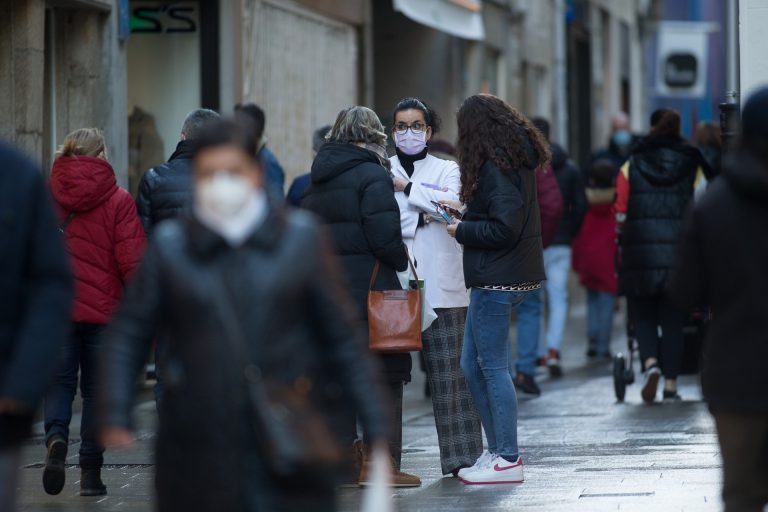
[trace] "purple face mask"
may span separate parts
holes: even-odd
[[[409,129],[402,135],[395,133],[395,141],[398,149],[405,154],[410,155],[415,155],[421,153],[426,147],[426,131],[416,134]]]

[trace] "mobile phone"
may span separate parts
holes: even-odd
[[[446,204],[441,203],[434,201],[430,201],[436,208],[440,212],[446,212],[451,216],[458,219],[462,219],[462,213],[457,209]]]
[[[438,207],[437,211],[444,220],[449,224],[453,224],[455,223],[455,219],[448,214],[444,209]]]

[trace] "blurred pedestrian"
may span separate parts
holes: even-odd
[[[21,444],[29,434],[38,407],[57,365],[57,356],[67,337],[72,297],[72,280],[62,239],[56,231],[58,223],[40,170],[17,150],[0,142],[0,218],[10,221],[4,226],[2,247],[3,263],[0,267],[0,511],[9,512],[15,511],[15,496],[17,488],[17,471],[21,464]]]
[[[328,244],[312,219],[300,212],[287,212],[263,190],[265,178],[252,136],[229,121],[211,125],[200,137],[193,157],[195,204],[192,214],[159,227],[140,268],[111,327],[103,372],[104,442],[108,447],[132,442],[129,425],[137,374],[156,331],[167,332],[167,378],[156,448],[158,511],[180,511],[335,510],[334,475],[319,461],[319,450],[337,452],[322,435],[329,421],[325,404],[343,394],[355,405],[374,444],[383,446],[387,425],[382,386],[375,380],[374,364],[365,351]],[[323,442],[322,447],[307,444],[312,438]]]
[[[600,159],[606,159],[612,162],[616,169],[620,169],[629,157],[633,146],[640,138],[632,134],[630,120],[629,116],[624,112],[618,112],[610,118],[610,137],[607,146],[598,150],[592,155],[591,160],[593,162]]]
[[[197,138],[207,125],[217,122],[220,118],[219,113],[206,109],[198,109],[189,113],[183,121],[179,143],[167,162],[149,170],[142,176],[136,203],[140,218],[146,234],[150,237],[156,225],[164,220],[175,218],[189,211],[192,206],[193,199],[192,158]]]
[[[287,204],[294,207],[300,207],[301,203],[305,196],[311,184],[311,173],[309,172],[295,178],[290,187],[286,199]],[[325,137],[332,128],[329,124],[314,131],[312,138],[312,160],[316,157],[319,150],[326,142]]]
[[[65,464],[69,443],[73,400],[77,392],[79,373],[82,402],[82,417],[80,428],[79,464],[81,468],[80,496],[93,496],[107,494],[100,477],[104,450],[97,439],[96,425],[97,365],[103,353],[102,334],[122,296],[125,285],[139,263],[143,252],[145,237],[134,202],[128,191],[118,186],[113,168],[108,161],[105,140],[100,130],[92,127],[74,130],[65,138],[53,164],[50,180],[51,191],[61,213],[61,225],[75,277],[75,300],[69,341],[54,356],[60,363],[59,370],[45,397],[44,419],[47,454],[43,478],[44,489],[49,494],[56,495],[62,491],[65,481]]]
[[[386,169],[390,164],[384,148],[387,136],[382,124],[374,112],[363,106],[354,106],[341,111],[327,137],[328,142],[322,146],[312,166],[312,184],[302,206],[317,214],[329,228],[333,236],[337,253],[360,318],[367,321],[367,298],[375,263],[380,262],[381,267],[373,289],[379,290],[401,289],[401,285],[396,272],[408,269],[408,256],[401,232],[399,209],[394,196],[393,182]],[[396,486],[419,486],[421,482],[418,477],[400,471],[402,455],[402,413],[403,385],[411,379],[411,358],[410,353],[380,354],[384,369],[384,375],[394,407],[392,418],[390,448],[394,468],[393,481]],[[350,420],[349,441],[354,442],[357,436],[354,420]],[[368,476],[367,466],[363,465],[359,480],[365,482]],[[364,443],[369,446],[368,433],[364,432]]]
[[[536,368],[540,348],[541,332],[543,320],[543,286],[527,293],[525,299],[517,307],[517,359],[514,363],[515,371],[515,377],[514,381],[516,388],[524,393],[539,396],[541,391],[535,379]],[[541,220],[541,235],[544,251],[551,245],[558,231],[563,212],[563,198],[551,165],[547,164],[536,169],[536,190]],[[510,367],[514,366],[511,361]]]
[[[444,160],[448,160],[456,162],[458,161],[456,154],[456,150],[455,146],[445,139],[433,137],[430,141],[429,148],[429,154],[437,158]]]
[[[616,271],[615,264],[617,252],[616,239],[616,222],[612,207],[615,199],[615,186],[617,171],[610,160],[604,159],[593,162],[590,168],[590,178],[586,194],[589,207],[579,233],[573,240],[573,268],[579,276],[580,282],[587,290],[587,356],[610,360],[611,356],[610,346],[617,289]]]
[[[553,241],[544,251],[545,268],[547,279],[544,284],[548,301],[549,311],[546,335],[546,351],[547,365],[551,376],[558,377],[562,375],[560,351],[562,345],[568,314],[568,282],[570,274],[572,253],[571,244],[581,227],[587,207],[584,185],[581,172],[569,158],[565,150],[558,144],[550,141],[549,145],[552,156],[551,166],[562,196],[562,218]],[[532,120],[548,141],[550,140],[550,124],[546,119],[538,117]]]
[[[696,127],[695,136],[694,138],[696,147],[698,148],[708,165],[705,171],[708,171],[705,176],[708,182],[712,181],[720,174],[722,150],[721,133],[719,125],[713,122],[700,122]]]
[[[462,219],[446,227],[464,247],[463,267],[466,286],[471,289],[461,364],[466,376],[488,440],[488,448],[472,468],[461,470],[458,475],[465,483],[476,484],[523,482],[523,462],[519,455],[517,436],[517,399],[509,365],[509,330],[512,310],[520,304],[531,290],[539,289],[544,278],[541,221],[536,193],[536,169],[547,164],[549,153],[546,141],[525,116],[494,95],[479,94],[466,99],[457,113],[459,140],[458,145],[462,185],[460,197],[467,207]]]
[[[723,176],[715,181],[686,218],[676,270],[671,285],[672,296],[685,311],[703,307],[711,308],[712,316],[704,344],[702,375],[703,393],[716,422],[723,463],[723,496],[726,512],[760,512],[768,505],[768,374],[765,367],[768,356],[765,321],[768,308],[768,231],[764,228],[768,223],[768,118],[768,88],[762,88],[748,99],[742,112],[742,146],[733,156],[729,155],[723,160]]]
[[[259,159],[262,159],[266,175],[267,190],[282,198],[284,194],[285,173],[275,154],[271,151],[267,145],[266,130],[266,117],[262,108],[254,103],[236,104],[235,111],[236,118],[251,123],[253,132],[256,139]]]
[[[442,473],[457,476],[459,469],[472,466],[483,451],[481,423],[465,378],[460,366],[464,327],[469,299],[463,278],[461,246],[445,231],[445,221],[438,214],[435,203],[441,201],[458,201],[461,184],[459,168],[455,162],[438,158],[429,153],[432,139],[440,127],[440,119],[437,113],[418,98],[404,98],[394,108],[392,135],[396,145],[396,155],[391,158],[395,194],[400,210],[400,219],[403,237],[416,262],[419,277],[424,280],[426,302],[436,311],[437,319],[422,334],[423,354],[438,435]]]
[[[663,373],[665,380],[663,399],[671,401],[680,400],[676,380],[681,368],[683,353],[683,329],[687,319],[687,315],[672,304],[666,292],[665,286],[674,262],[675,249],[679,239],[683,215],[703,174],[704,161],[699,151],[684,141],[680,132],[680,116],[675,110],[659,109],[651,115],[651,133],[636,144],[628,162],[621,168],[617,183],[617,198],[614,206],[620,231],[620,244],[619,291],[627,297],[629,314],[639,345],[645,376],[641,394],[644,401],[651,404],[656,398],[658,383],[662,373],[659,363],[663,359]]]

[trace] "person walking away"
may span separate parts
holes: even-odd
[[[524,393],[537,396],[542,393],[535,379],[536,368],[540,347],[541,334],[543,315],[543,286],[527,293],[524,301],[517,306],[517,358],[516,363],[510,352],[510,368],[515,367],[514,383],[517,389]],[[541,220],[541,234],[544,250],[548,248],[556,236],[562,218],[563,208],[563,199],[552,168],[549,164],[536,168],[536,190]]]
[[[518,483],[524,480],[522,459],[519,454],[517,434],[517,400],[510,370],[510,352],[509,331],[512,310],[522,302],[529,291],[538,289],[545,278],[541,234],[541,221],[536,192],[535,170],[548,164],[549,152],[545,139],[525,116],[494,95],[481,94],[469,97],[462,104],[457,115],[459,137],[458,142],[461,176],[461,201],[467,205],[463,219],[447,226],[447,230],[464,248],[463,267],[466,286],[471,289],[461,364],[468,381],[488,442],[488,448],[472,467],[459,471],[459,477],[468,484]]]
[[[665,401],[679,401],[676,380],[681,368],[683,352],[683,329],[688,316],[669,301],[666,284],[674,263],[675,248],[679,240],[683,215],[690,202],[706,165],[699,151],[685,142],[680,133],[680,116],[675,110],[659,109],[652,114],[650,135],[637,143],[628,161],[621,169],[617,183],[617,196],[614,208],[620,233],[619,291],[627,297],[629,316],[633,324],[645,373],[641,396],[645,402],[652,403],[656,398],[658,383],[662,373],[658,360],[663,359],[664,390],[663,397]]]
[[[460,364],[464,327],[469,299],[463,280],[461,247],[446,233],[444,220],[438,214],[434,203],[445,200],[458,201],[461,184],[459,166],[453,161],[441,159],[429,154],[430,142],[440,128],[440,118],[430,107],[417,98],[404,98],[394,108],[392,136],[396,144],[396,155],[390,158],[403,237],[415,261],[419,276],[424,279],[426,301],[435,311],[437,318],[422,336],[424,358],[438,436],[442,474],[457,476],[459,470],[473,465],[483,451],[482,434],[480,420]]]
[[[290,187],[286,199],[286,203],[291,206],[296,207],[300,206],[311,184],[311,173],[309,172],[295,178]],[[312,160],[316,157],[319,150],[325,143],[325,138],[332,127],[328,125],[318,129],[313,133],[312,142]]]
[[[723,160],[723,175],[712,183],[707,192],[687,215],[681,239],[676,268],[670,284],[671,296],[685,311],[701,307],[711,307],[711,319],[704,342],[701,379],[704,397],[715,419],[723,463],[723,497],[726,512],[761,512],[768,504],[768,375],[765,369],[768,353],[764,316],[768,308],[768,297],[765,292],[768,285],[768,231],[754,228],[768,224],[768,125],[765,114],[768,104],[768,88],[762,88],[748,99],[742,112],[741,148]]]
[[[59,352],[67,337],[73,292],[72,279],[62,239],[57,230],[58,223],[40,170],[22,154],[0,141],[0,218],[4,219],[2,251],[3,264],[0,268],[0,510],[11,512],[15,510],[18,470],[22,466],[21,453],[22,443],[30,433],[35,414],[56,368],[57,358],[53,356]]]
[[[620,169],[628,159],[632,150],[633,146],[641,138],[631,133],[630,117],[624,112],[619,112],[610,118],[610,137],[607,145],[594,153],[591,158],[591,162],[603,159],[610,160],[616,169]]]
[[[278,398],[298,393],[313,411],[310,429],[330,424],[328,403],[338,403],[337,394],[349,398],[343,405],[354,404],[378,451],[386,453],[387,419],[382,386],[377,382],[374,362],[365,351],[327,241],[312,218],[299,211],[286,211],[264,191],[264,172],[256,155],[255,139],[232,122],[222,121],[207,128],[201,136],[193,158],[195,205],[190,217],[176,219],[160,226],[108,332],[101,395],[104,418],[102,438],[108,447],[132,442],[129,425],[137,375],[156,331],[167,332],[167,377],[156,447],[157,508],[160,512],[194,510],[198,512],[279,510],[284,511],[335,510],[335,474],[309,460],[304,464],[275,455],[286,451],[270,441],[272,417],[262,403],[295,404]],[[287,420],[285,424],[297,430],[305,427]]]
[[[590,179],[586,194],[589,207],[579,233],[573,240],[573,269],[579,275],[580,283],[587,289],[587,357],[597,357],[609,361],[612,357],[610,348],[617,289],[616,271],[615,264],[617,254],[616,237],[616,222],[612,207],[615,199],[615,184],[617,172],[610,160],[596,160],[590,167]]]
[[[147,236],[150,237],[156,225],[165,220],[175,218],[189,211],[192,206],[193,198],[192,173],[192,160],[196,139],[206,126],[219,120],[219,114],[209,109],[197,109],[187,115],[182,125],[179,143],[167,162],[148,170],[141,179],[136,204],[141,221]]]
[[[560,377],[562,373],[560,350],[562,345],[568,314],[568,279],[570,274],[572,253],[571,244],[573,239],[579,231],[587,208],[587,204],[581,172],[569,158],[565,150],[560,145],[549,141],[552,157],[551,167],[561,193],[563,205],[562,218],[553,241],[544,251],[545,269],[547,276],[544,286],[548,300],[549,312],[546,333],[546,358],[551,377]],[[550,140],[550,124],[546,119],[538,117],[531,121],[539,129],[548,141]]]
[[[266,130],[266,117],[262,108],[254,103],[248,103],[246,104],[238,104],[235,108],[235,117],[243,121],[251,123],[258,149],[258,156],[262,159],[266,174],[266,181],[268,191],[282,198],[285,193],[284,189],[285,177],[284,171],[276,156],[267,145]]]
[[[77,391],[79,372],[82,403],[82,417],[80,432],[79,464],[81,468],[80,496],[106,495],[106,488],[100,478],[104,450],[97,440],[96,415],[96,395],[98,390],[97,365],[103,353],[102,334],[121,298],[126,283],[141,259],[145,237],[133,200],[128,191],[118,187],[114,171],[107,159],[105,139],[99,129],[84,127],[67,135],[54,161],[50,179],[51,191],[61,213],[61,224],[75,277],[75,298],[70,339],[56,355],[60,362],[59,370],[44,399],[44,420],[47,455],[43,478],[44,489],[49,494],[55,495],[61,492],[65,483],[65,462],[69,444],[72,403]]]
[[[408,269],[408,253],[402,237],[399,210],[394,194],[393,183],[385,167],[390,164],[384,148],[387,136],[382,124],[374,112],[363,106],[354,106],[341,111],[312,165],[312,184],[302,206],[320,217],[332,234],[339,260],[360,319],[367,322],[367,298],[375,263],[380,261],[380,270],[374,286],[375,290],[389,290],[402,288],[396,272]],[[402,407],[403,385],[411,379],[411,357],[409,353],[381,354],[379,359],[383,365],[383,379],[386,383],[394,406],[392,418],[390,448],[393,464],[393,481],[396,486],[420,486],[420,478],[401,471],[402,447]],[[349,440],[351,445],[357,438],[356,423],[352,417],[349,422]],[[368,476],[367,467],[364,463],[359,480],[364,483]],[[364,432],[365,445],[370,446],[369,434]]]

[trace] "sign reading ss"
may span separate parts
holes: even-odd
[[[131,33],[193,33],[197,31],[197,18],[196,7],[188,2],[160,3],[132,2],[130,25]]]

